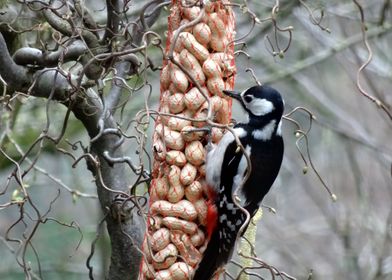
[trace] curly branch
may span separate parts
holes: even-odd
[[[28,47],[20,48],[14,53],[13,58],[16,64],[21,65],[31,65],[45,67],[53,67],[57,65],[61,59],[62,62],[67,62],[76,60],[87,52],[87,47],[80,41],[75,41],[67,46],[61,46],[58,50],[50,52],[48,51],[43,51],[39,49]]]

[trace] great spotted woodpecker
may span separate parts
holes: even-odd
[[[241,204],[249,213],[251,217],[255,214],[261,202],[270,189],[276,178],[280,169],[283,156],[284,145],[281,133],[281,120],[284,109],[284,102],[279,92],[270,87],[264,85],[252,87],[240,93],[232,91],[224,91],[225,94],[239,101],[246,113],[247,121],[236,124],[233,129],[241,142],[251,162],[251,171],[239,194],[243,195]],[[215,226],[207,225],[207,232],[210,228],[210,239],[202,259],[197,268],[193,280],[208,280],[229,261],[233,252],[238,233],[246,219],[246,215],[236,205],[233,200],[233,193],[241,184],[247,172],[247,160],[242,151],[237,148],[236,139],[229,130],[223,137],[220,142],[207,153],[206,162],[206,181],[211,190],[217,212],[216,220],[207,223],[215,223]]]

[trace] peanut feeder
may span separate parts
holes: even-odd
[[[221,124],[228,124],[231,117],[231,102],[222,93],[223,89],[233,89],[235,71],[233,51],[234,29],[234,15],[227,1],[172,0],[168,22],[168,34],[166,48],[166,58],[173,57],[174,61],[165,58],[160,78],[161,95],[159,112],[172,114],[169,116],[160,116],[157,121],[153,137],[154,159],[153,179],[150,188],[150,202],[148,226],[143,247],[144,254],[140,269],[139,279],[169,279],[180,280],[191,279],[194,270],[201,258],[203,248],[207,241],[205,228],[207,212],[207,197],[203,188],[205,171],[204,167],[206,138],[206,131],[196,129],[206,126],[205,118],[210,115],[210,121]],[[213,127],[211,131],[211,140],[215,143],[219,142],[224,132],[221,128]]]

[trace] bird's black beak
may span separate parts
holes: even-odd
[[[236,99],[241,102],[242,101],[241,97],[240,92],[227,90],[223,90],[223,93],[228,96],[233,98]]]

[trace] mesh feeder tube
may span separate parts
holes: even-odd
[[[157,120],[153,137],[153,147],[154,159],[151,185],[149,190],[150,198],[147,230],[143,245],[143,258],[140,268],[140,279],[167,279],[182,280],[191,279],[194,270],[201,258],[208,241],[207,227],[208,199],[204,178],[205,174],[205,160],[207,140],[207,133],[201,128],[206,127],[206,119],[218,124],[227,125],[231,118],[231,101],[223,94],[222,90],[232,90],[234,86],[235,68],[233,56],[235,27],[234,15],[228,1],[184,1],[172,0],[168,22],[168,33],[164,60],[160,78],[160,116]],[[218,143],[224,133],[223,129],[212,125],[210,140],[214,143]]]

